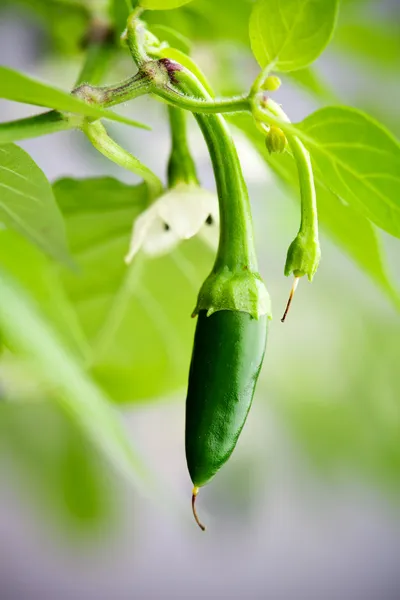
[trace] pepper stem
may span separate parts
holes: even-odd
[[[282,323],[286,322],[285,321],[291,306],[294,295],[299,282],[300,277],[295,277],[294,280],[290,293],[288,301],[286,307],[285,311],[281,320]]]
[[[195,486],[193,489],[192,494],[192,509],[195,521],[202,531],[206,531],[206,527],[200,522],[197,512],[195,502],[196,504],[196,499],[199,491],[199,487]]]

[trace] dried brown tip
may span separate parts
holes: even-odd
[[[285,311],[281,320],[282,323],[284,323],[288,314],[298,283],[300,278],[295,276],[294,280],[290,293],[288,301],[286,307]]]
[[[206,531],[206,527],[200,522],[197,512],[195,502],[196,504],[196,498],[199,491],[199,488],[195,486],[193,489],[192,496],[192,509],[195,521],[202,531]]]

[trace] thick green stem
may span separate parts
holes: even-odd
[[[98,105],[105,108],[120,104],[127,101],[152,92],[152,85],[146,73],[138,72],[138,73],[115,85],[101,86],[96,86],[84,83],[73,90],[73,94],[79,97],[89,103]]]
[[[172,146],[168,164],[168,184],[170,188],[181,182],[188,184],[199,184],[196,171],[195,165],[189,149],[187,137],[187,132],[186,115],[184,111],[180,109],[168,106],[168,110],[170,126]]]
[[[143,178],[146,182],[148,186],[151,198],[155,198],[161,194],[163,189],[162,183],[156,175],[147,167],[131,154],[116,143],[113,139],[109,137],[104,127],[100,121],[96,121],[91,123],[87,122],[83,125],[82,129],[89,139],[95,148],[110,160],[114,162],[123,168],[127,169]]]
[[[212,162],[216,181],[220,208],[220,241],[214,270],[228,268],[234,272],[246,270],[257,272],[258,268],[253,237],[253,228],[251,212],[247,188],[243,176],[236,149],[227,125],[222,116],[218,115],[206,116],[202,114],[194,114],[206,141]],[[209,95],[198,80],[192,76],[180,79],[178,84],[182,92],[209,99]]]

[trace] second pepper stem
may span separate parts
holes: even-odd
[[[179,183],[194,184],[199,185],[195,164],[189,149],[187,137],[187,117],[184,110],[168,106],[168,110],[170,126],[172,146],[168,163],[168,183],[169,187],[173,187]]]
[[[212,115],[194,114],[201,129],[209,151],[216,181],[220,211],[220,234],[219,245],[213,270],[201,288],[195,313],[206,308],[209,314],[219,310],[238,310],[250,313],[256,318],[270,312],[269,296],[259,275],[254,240],[252,217],[248,193],[235,146],[224,118],[220,115]],[[167,59],[161,59],[160,63],[167,71],[174,84],[181,92],[209,100],[209,94],[195,76],[176,63]],[[157,94],[156,86],[153,91]]]

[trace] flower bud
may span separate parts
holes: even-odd
[[[261,89],[268,91],[276,91],[280,88],[281,84],[282,83],[280,78],[276,76],[268,76],[261,87]]]
[[[273,153],[283,153],[286,148],[288,143],[286,137],[284,133],[279,127],[271,126],[269,131],[266,137],[266,146],[270,154]]]

